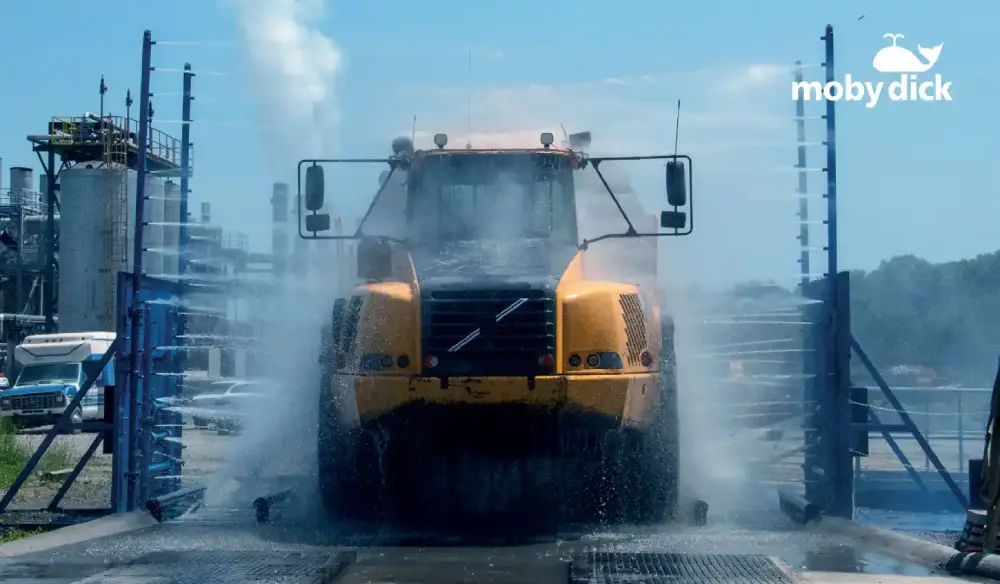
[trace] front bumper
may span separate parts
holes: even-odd
[[[333,379],[334,387],[353,386],[359,420],[362,424],[416,404],[427,406],[460,406],[466,412],[492,411],[521,407],[563,415],[574,415],[613,420],[627,426],[645,426],[653,420],[658,406],[657,373],[617,375],[562,375],[538,377],[532,379],[521,377],[486,377],[450,378],[446,384],[439,378],[365,375],[357,376],[338,376]]]

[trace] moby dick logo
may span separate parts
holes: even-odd
[[[794,100],[863,101],[869,109],[876,106],[884,94],[892,101],[953,101],[950,92],[952,83],[943,80],[940,74],[935,73],[932,79],[922,78],[922,74],[929,72],[937,63],[942,52],[943,44],[927,48],[917,45],[917,54],[904,47],[898,45],[898,40],[905,37],[901,34],[888,33],[882,36],[891,40],[892,45],[883,47],[876,53],[872,63],[874,69],[880,73],[899,74],[899,79],[891,81],[858,81],[848,73],[843,81],[830,81],[823,83],[816,81],[796,81],[792,83],[792,96]]]

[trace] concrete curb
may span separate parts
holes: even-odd
[[[98,519],[75,525],[60,528],[0,545],[0,558],[4,557],[8,558],[51,549],[88,540],[136,530],[158,524],[155,518],[144,512],[132,512],[111,515]]]
[[[960,552],[950,547],[880,528],[866,525],[836,517],[822,517],[814,524],[814,528],[828,533],[845,536],[857,541],[881,548],[891,554],[903,557],[934,570],[944,571],[952,575],[973,576],[1000,580],[1000,556],[989,554]]]

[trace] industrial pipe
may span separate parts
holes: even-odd
[[[799,494],[784,489],[778,491],[779,507],[784,514],[797,523],[804,525],[820,516],[820,511],[818,506],[809,502]]]
[[[166,511],[170,508],[185,503],[191,503],[203,497],[205,490],[205,486],[193,486],[180,489],[168,494],[147,501],[146,506],[147,511],[159,522],[163,522]]]

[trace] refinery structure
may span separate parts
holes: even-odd
[[[9,182],[0,185],[0,329],[4,371],[9,375],[14,362],[5,356],[28,334],[116,330],[119,273],[134,271],[138,121],[129,117],[86,113],[80,117],[53,116],[45,133],[26,137],[42,166],[41,172],[26,166],[0,167]],[[233,282],[253,279],[254,274],[303,273],[306,260],[291,262],[283,257],[302,247],[301,240],[295,241],[288,184],[273,184],[274,225],[273,253],[250,253],[248,234],[226,230],[212,222],[211,202],[189,205],[181,168],[186,164],[193,176],[193,148],[182,148],[182,139],[153,128],[147,127],[142,272],[147,276],[184,285],[190,309],[185,313],[188,335],[245,338],[252,328],[246,321],[248,298]],[[187,367],[210,378],[245,375],[246,357],[244,349],[215,344],[202,351],[187,351]]]

